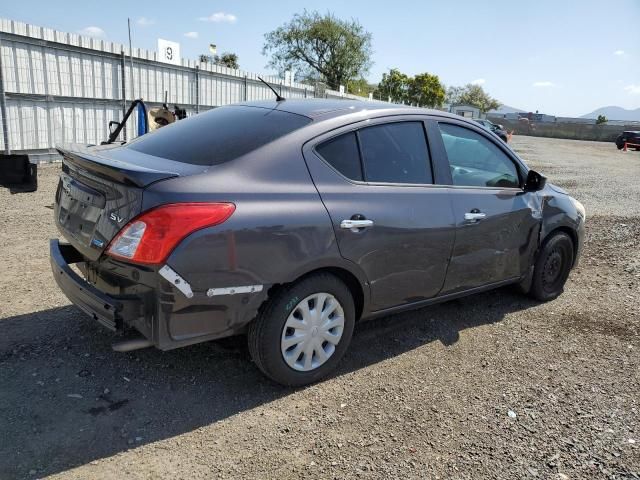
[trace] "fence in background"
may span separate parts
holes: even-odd
[[[218,106],[244,101],[273,98],[273,93],[252,73],[185,59],[180,66],[159,62],[155,51],[133,48],[130,60],[128,47],[120,44],[0,18],[0,124],[2,128],[0,151],[30,153],[33,161],[45,161],[57,156],[54,149],[56,144],[73,142],[84,143],[98,143],[108,137],[108,122],[120,120],[133,99],[142,98],[151,107],[162,105],[166,91],[169,106],[178,105],[190,115]],[[265,77],[285,98],[303,98],[316,96],[314,86],[297,83],[286,85],[279,78]],[[366,99],[325,89],[322,96],[330,98]],[[134,134],[135,121],[129,121],[125,133],[130,139]]]
[[[516,134],[532,136],[569,139],[596,141],[614,141],[619,134],[626,130],[638,130],[638,123],[630,122],[627,125],[616,122],[616,124],[595,124],[575,123],[567,121],[547,122],[531,122],[524,120],[519,120],[507,119],[500,116],[493,116],[489,114],[487,118],[495,123],[501,124],[509,131],[515,131]]]

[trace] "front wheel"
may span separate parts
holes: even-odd
[[[565,232],[557,232],[545,241],[536,261],[529,295],[538,300],[543,301],[549,301],[555,299],[562,293],[574,261],[574,251],[572,239]]]
[[[258,316],[249,327],[248,340],[250,353],[258,368],[271,379],[286,386],[301,386],[318,381],[334,370],[348,348],[353,332],[355,321],[355,310],[353,298],[350,291],[344,283],[336,277],[327,273],[319,273],[307,277],[292,285],[283,288],[270,298]]]

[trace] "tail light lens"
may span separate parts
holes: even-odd
[[[159,206],[143,213],[129,222],[112,240],[107,250],[108,255],[141,264],[158,264],[163,263],[179,242],[197,230],[223,223],[235,212],[235,205],[231,203],[177,203]]]

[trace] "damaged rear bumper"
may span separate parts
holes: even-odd
[[[138,332],[155,347],[166,350],[246,332],[246,326],[255,316],[267,293],[261,285],[237,286],[215,285],[207,290],[203,287],[191,289],[191,285],[169,266],[137,266],[106,257],[96,262],[88,261],[73,245],[50,239],[50,261],[53,274],[57,284],[70,301],[102,325],[120,334]],[[70,265],[77,264],[83,275],[78,274]],[[128,343],[121,351],[129,350]]]
[[[68,244],[61,243],[56,239],[51,239],[50,244],[50,261],[54,278],[58,286],[70,301],[95,320],[112,331],[124,331],[125,319],[137,318],[142,315],[142,300],[135,298],[118,298],[110,296],[99,290],[82,278],[71,268],[71,264],[84,262],[84,259],[76,249]]]

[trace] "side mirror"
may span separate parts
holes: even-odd
[[[533,192],[542,190],[546,184],[546,177],[537,172],[533,170],[529,170],[527,176],[524,187],[524,192]]]

